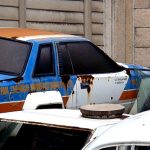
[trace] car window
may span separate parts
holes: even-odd
[[[0,143],[0,150],[70,150],[74,149],[77,150],[81,150],[90,134],[90,131],[85,131],[66,128],[56,128],[38,125],[23,124],[19,130],[15,135],[11,135],[6,139],[4,143]],[[8,129],[7,127],[6,132]],[[7,132],[4,133],[7,134]]]
[[[117,146],[109,147],[101,149],[102,150],[150,150],[150,146],[134,145],[120,145],[122,146]]]
[[[10,39],[0,38],[0,72],[4,74],[17,75],[22,75],[22,74],[24,71],[27,61],[28,60],[31,48],[31,44],[27,42],[23,42],[16,40]]]
[[[37,59],[36,65],[34,73],[35,76],[48,75],[53,75],[55,71],[54,70],[53,55],[53,48],[51,44],[47,45],[40,45],[39,49],[39,53]]]
[[[60,73],[61,75],[68,74],[82,74],[101,73],[110,73],[117,72],[122,70],[123,69],[119,66],[111,59],[101,50],[93,44],[87,41],[82,41],[84,42],[61,42],[57,44],[58,49],[59,63],[59,67]]]

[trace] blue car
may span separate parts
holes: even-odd
[[[63,104],[65,108],[76,109],[85,104],[108,103],[120,103],[125,105],[127,113],[130,111],[137,97],[142,78],[145,71],[149,74],[148,68],[137,65],[118,63],[114,61],[101,50],[87,39],[82,37],[53,32],[32,29],[10,28],[1,28],[0,31],[0,112],[4,112],[21,110],[23,108],[26,98],[30,93],[52,91],[57,91],[61,96]],[[55,96],[53,94],[50,98],[55,100]],[[54,105],[52,107],[58,107]]]

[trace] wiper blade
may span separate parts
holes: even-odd
[[[17,76],[15,77],[14,77],[6,79],[0,80],[0,82],[14,80],[12,81],[19,82],[24,79],[23,78],[22,76]]]

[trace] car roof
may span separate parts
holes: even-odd
[[[80,111],[80,110],[59,109],[40,109],[38,110],[28,110],[12,112],[4,113],[0,113],[0,121],[14,122],[21,123],[37,125],[46,126],[50,126],[64,128],[78,129],[87,130],[93,130],[97,128],[97,127],[114,124],[120,121],[121,120],[120,118],[114,119],[95,119],[83,118]]]
[[[147,112],[140,113],[132,116],[119,122],[120,123],[116,124],[107,130],[92,142],[87,146],[86,145],[86,149],[98,149],[111,146],[128,144],[129,145],[150,145],[149,130],[150,132],[150,111],[145,111]]]
[[[60,32],[48,31],[36,29],[24,28],[0,28],[0,37],[15,39],[21,40],[23,41],[36,40],[40,41],[53,38],[80,38],[82,37],[67,34],[61,33]]]
[[[28,36],[43,35],[64,35],[63,33],[53,32],[42,30],[37,29],[21,28],[0,28],[0,36],[2,37],[13,38],[24,37]]]

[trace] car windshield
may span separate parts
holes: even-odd
[[[82,41],[80,42],[59,42],[57,45],[58,49],[59,63],[59,67],[60,73],[61,75],[70,74],[90,74],[106,73],[111,73],[121,71],[124,69],[121,67],[115,62],[110,58],[101,50],[96,46],[90,42],[86,41]]]
[[[4,122],[0,122],[1,127],[0,134],[0,150],[47,150],[51,149],[52,150],[70,150],[72,149],[79,150],[83,147],[91,132],[77,129],[78,130],[66,128],[62,128],[56,127],[58,128],[39,125],[25,124],[17,124],[16,128],[14,123]],[[4,127],[2,128],[2,124]]]
[[[23,72],[29,55],[31,47],[31,44],[27,43],[28,42],[23,42],[15,40],[6,39],[4,38],[0,38],[0,73],[4,74],[13,75],[21,75]]]

